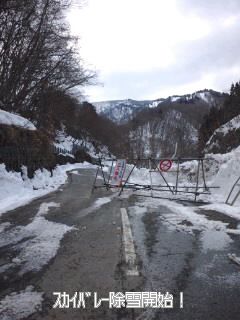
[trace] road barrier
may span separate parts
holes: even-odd
[[[116,170],[119,171],[118,167],[123,160],[115,159],[112,158],[108,159],[98,158],[98,167],[92,190],[103,187],[107,189],[115,188],[119,188],[119,194],[120,196],[125,189],[131,189],[134,191],[145,191],[145,193],[141,193],[142,196],[149,196],[153,198],[162,198],[164,197],[158,195],[164,192],[168,192],[172,195],[165,199],[190,200],[188,196],[193,195],[193,202],[197,201],[198,196],[203,195],[210,195],[213,188],[220,188],[216,186],[208,186],[206,181],[205,168],[204,163],[206,159],[202,158],[180,158],[168,159],[164,158],[154,159],[150,158],[146,159],[124,159],[128,164],[128,172],[126,172],[125,177],[121,176],[121,182],[118,176],[118,183],[112,183]],[[149,183],[140,183],[130,182],[130,178],[132,177],[133,173],[136,168],[148,168],[149,172]],[[195,179],[191,184],[187,182],[187,173],[181,170],[181,165],[191,161],[196,164],[194,174],[192,173]],[[97,184],[97,178],[100,171],[104,182],[100,185]],[[157,174],[158,179],[162,183],[153,183],[153,174]],[[179,181],[180,179],[180,174],[185,176],[184,183]],[[108,163],[109,170],[105,173],[104,164]],[[169,180],[169,174],[172,174],[171,179],[171,183]]]

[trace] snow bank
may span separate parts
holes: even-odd
[[[231,189],[236,180],[240,175],[240,145],[237,149],[225,154],[207,154],[204,161],[206,182],[208,187],[219,187],[211,189],[211,195],[200,195],[197,199],[212,203],[211,205],[202,207],[205,210],[214,210],[238,219],[240,220],[240,196],[233,207],[225,203]],[[190,186],[195,186],[198,162],[195,160],[182,163],[180,167],[179,182],[179,186],[189,185]],[[149,170],[145,168],[135,168],[129,180],[130,183],[148,186],[151,184]],[[167,180],[170,186],[174,187],[176,182],[176,164],[172,164],[174,165],[168,173],[163,173]],[[159,172],[152,173],[152,184],[158,185],[160,184],[166,186],[165,181],[160,177]],[[177,201],[177,196],[173,196],[167,191],[160,194],[155,191],[153,193],[159,196],[175,198]],[[124,177],[126,179],[131,170],[132,166],[128,164],[126,170]],[[230,200],[232,201],[240,187],[235,188]],[[203,187],[203,180],[201,174],[200,175],[199,183]],[[188,196],[184,195],[184,198],[193,200],[192,194]],[[169,188],[165,187],[166,191]]]
[[[219,186],[221,188],[213,190],[213,197],[212,201],[223,203],[225,202],[230,191],[233,185],[236,180],[240,175],[240,146],[238,148],[228,153],[224,154],[207,154],[206,158],[208,162],[214,161],[216,167],[212,166],[209,166],[209,171],[208,175],[211,180],[211,185]],[[236,205],[240,205],[240,198],[236,204]],[[239,212],[240,215],[240,209]]]
[[[32,122],[21,116],[11,113],[5,111],[0,109],[0,124],[11,125],[18,126],[16,127],[21,127],[25,129],[32,130],[36,130],[36,128],[33,124]]]
[[[70,164],[58,166],[53,171],[52,177],[48,170],[44,169],[36,171],[33,179],[29,179],[25,173],[22,177],[20,172],[8,172],[6,169],[4,164],[0,164],[0,178],[1,182],[0,187],[0,215],[9,210],[12,210],[18,207],[26,204],[30,202],[34,199],[42,196],[57,189],[61,185],[65,183],[67,179],[67,171],[75,169],[80,169],[91,168],[96,167],[88,163],[84,162],[85,163]]]

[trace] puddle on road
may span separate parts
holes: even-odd
[[[144,242],[146,246],[148,256],[150,257],[154,252],[154,246],[158,241],[157,237],[159,228],[159,214],[156,212],[149,212],[142,217],[143,224],[144,222],[146,232],[145,235],[145,240]]]

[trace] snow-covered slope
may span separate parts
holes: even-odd
[[[32,130],[36,130],[36,128],[32,122],[23,117],[0,109],[0,124],[11,125],[18,126],[16,127],[21,127],[25,129]]]
[[[240,145],[240,115],[239,115],[234,118],[217,129],[214,133],[210,138],[206,145],[205,152],[208,153],[224,153],[228,152],[237,147]]]
[[[107,147],[103,145],[97,141],[90,138],[80,139],[76,139],[71,136],[66,134],[64,130],[60,130],[62,131],[57,131],[57,132],[54,144],[55,147],[69,151],[69,153],[74,153],[77,149],[81,148],[85,150],[91,157],[102,156],[104,156],[109,157],[110,153]]]
[[[111,120],[119,124],[124,123],[125,123],[133,118],[136,113],[146,108],[156,107],[161,101],[162,100],[153,100],[139,101],[128,99],[124,100],[106,101],[101,102],[97,102],[93,103],[96,109],[97,113],[104,115]]]
[[[165,99],[153,100],[145,100],[139,101],[131,99],[126,99],[124,100],[115,100],[109,101],[95,102],[91,103],[96,107],[96,111],[99,113],[104,113],[102,112],[108,111],[106,110],[113,107],[117,107],[122,105],[130,107],[136,107],[134,108],[140,107],[157,106],[160,102],[164,100]]]
[[[179,95],[181,96],[176,95],[166,98],[172,102],[176,102],[185,103],[193,102],[198,100],[204,102],[210,106],[215,104],[217,102],[218,98],[220,98],[225,95],[220,93],[213,90],[209,90],[205,89],[206,90],[202,90],[192,93],[193,94]]]

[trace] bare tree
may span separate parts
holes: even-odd
[[[38,102],[43,92],[51,88],[66,92],[78,86],[83,86],[91,83],[95,77],[95,73],[85,69],[81,61],[76,45],[78,39],[70,35],[69,27],[64,19],[64,10],[70,5],[70,1],[66,0],[6,0],[1,2],[0,7],[0,98],[1,106],[10,111],[24,112],[29,110],[37,112]]]

